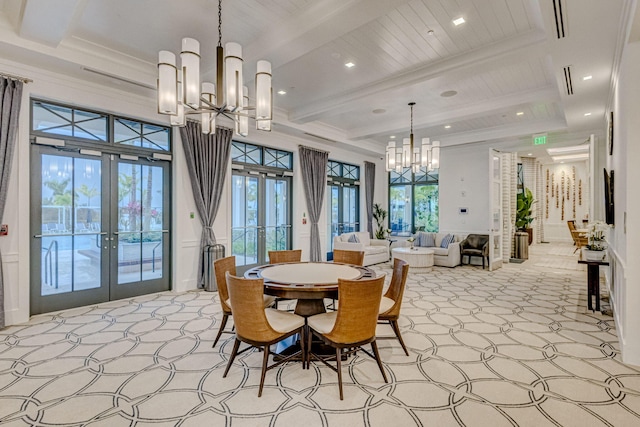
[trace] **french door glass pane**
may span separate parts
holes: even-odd
[[[253,264],[257,262],[258,233],[258,178],[234,175],[233,179],[234,191],[232,191],[232,253],[236,258],[236,265],[240,266],[242,265]]]
[[[390,218],[391,230],[394,235],[412,233],[412,214],[413,212],[411,202],[411,185],[394,185],[390,187]]]
[[[289,224],[288,215],[288,204],[289,194],[288,183],[286,180],[274,179],[266,179],[265,198],[264,197],[265,211],[265,227],[266,251],[275,250],[283,250],[287,249],[289,229],[286,225]]]
[[[415,185],[414,189],[415,219],[415,230],[418,231],[437,232],[439,230],[438,199],[438,185]]]
[[[163,173],[161,167],[120,163],[118,167],[118,241],[118,284],[130,283],[162,277],[162,250],[163,236],[162,232],[163,180]]]
[[[42,167],[41,242],[41,295],[44,296],[100,287],[101,267],[101,256],[99,236],[101,215],[101,192],[100,188],[101,160],[67,157],[52,155],[41,155]]]
[[[344,222],[343,232],[351,232],[358,231],[357,206],[358,205],[357,188],[353,187],[343,187],[343,224]]]

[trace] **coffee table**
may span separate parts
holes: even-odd
[[[406,261],[410,267],[415,269],[420,268],[420,269],[429,268],[434,265],[434,255],[435,251],[433,249],[417,247],[413,248],[405,247],[401,247],[392,249],[392,257]]]

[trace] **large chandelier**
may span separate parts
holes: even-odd
[[[386,151],[386,172],[394,171],[398,173],[402,173],[403,168],[411,167],[413,173],[418,173],[421,168],[425,168],[429,171],[439,169],[440,141],[434,141],[431,144],[429,138],[422,138],[421,147],[414,145],[413,122],[413,108],[416,102],[410,102],[408,105],[410,106],[411,116],[410,134],[409,138],[404,138],[401,146],[397,148],[395,140],[389,141]]]
[[[255,106],[249,106],[248,88],[243,85],[243,70],[242,47],[236,43],[226,43],[224,50],[221,43],[222,37],[222,0],[218,0],[218,44],[216,50],[216,84],[208,82],[200,83],[200,63],[199,42],[191,38],[183,38],[180,56],[181,68],[176,68],[176,55],[168,51],[159,51],[158,74],[158,113],[171,115],[171,126],[186,126],[186,115],[200,115],[203,134],[215,134],[216,118],[221,115],[234,121],[236,135],[248,136],[248,126],[249,112],[253,110],[257,130],[271,131],[272,110],[271,63],[260,59],[257,63],[257,71],[255,79]]]

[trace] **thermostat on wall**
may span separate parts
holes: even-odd
[[[468,212],[468,208],[464,207],[460,207],[459,210],[459,214],[467,214]]]

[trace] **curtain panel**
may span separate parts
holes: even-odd
[[[322,261],[320,237],[318,223],[321,213],[324,198],[324,194],[327,183],[327,174],[326,170],[328,161],[328,152],[315,149],[310,147],[300,146],[299,151],[302,178],[306,201],[311,226],[310,241],[310,262],[317,262]]]
[[[375,164],[371,162],[366,161],[364,162],[365,170],[365,195],[367,218],[367,230],[372,238],[374,238],[372,220],[373,222],[373,203],[375,184]]]
[[[202,134],[200,122],[188,121],[185,127],[180,127],[180,133],[184,150],[195,202],[202,227],[198,268],[198,287],[204,287],[204,265],[203,255],[205,247],[216,244],[216,239],[213,229],[213,224],[219,209],[221,197],[228,167],[231,149],[232,129],[217,127],[215,135]]]
[[[16,145],[16,140],[22,96],[23,86],[23,82],[3,77],[0,77],[0,222],[2,222],[8,190],[8,185],[11,172],[11,168]],[[2,256],[0,251],[0,329],[5,327],[4,294],[4,282],[2,264]]]

